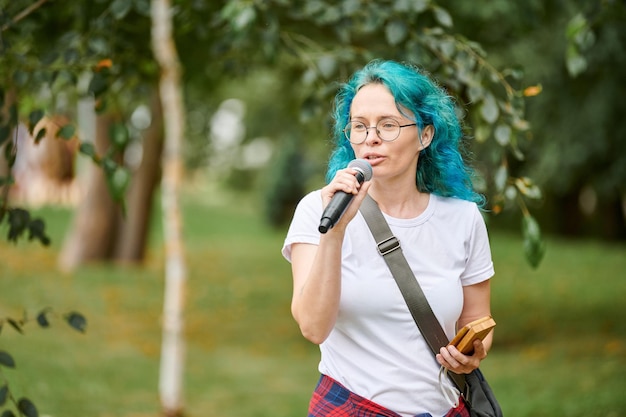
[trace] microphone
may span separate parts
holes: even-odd
[[[320,233],[325,233],[334,226],[344,213],[355,195],[341,191],[337,191],[333,196],[331,200],[323,212],[318,229]],[[354,159],[347,166],[357,171],[356,175],[357,181],[361,184],[365,181],[369,181],[372,177],[372,168],[369,162],[363,159]]]

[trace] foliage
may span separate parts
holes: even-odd
[[[511,2],[504,0],[494,0],[484,7],[475,7],[470,3],[454,3],[458,14],[465,18],[458,19],[460,32],[474,34],[476,40],[488,50],[496,63],[505,62],[512,65],[523,64],[523,82],[535,88],[527,90],[527,117],[533,128],[523,146],[526,162],[511,164],[510,169],[516,177],[531,174],[542,191],[542,198],[531,203],[535,208],[538,201],[542,205],[540,214],[542,227],[556,233],[581,235],[586,227],[587,234],[605,238],[626,237],[626,218],[621,208],[626,189],[626,142],[620,138],[626,137],[621,115],[626,111],[621,95],[626,57],[626,30],[623,24],[626,18],[626,4],[618,1],[545,1]],[[590,199],[591,208],[583,215],[580,200]]]
[[[623,72],[626,67],[626,28],[623,23],[626,18],[626,5],[622,2],[600,2],[584,10],[586,14],[575,14],[567,23],[566,29],[567,52],[565,59],[569,77],[563,77],[560,66],[553,62],[550,72],[555,76],[546,81],[544,88],[559,92],[559,94],[545,95],[533,108],[533,115],[542,126],[542,155],[538,155],[536,169],[546,175],[542,179],[544,187],[560,196],[572,189],[578,191],[585,186],[591,186],[602,200],[619,199],[626,194],[626,144],[622,138],[626,137],[626,131],[621,116],[626,110],[620,91],[623,84]],[[542,110],[552,108],[550,113]]]
[[[531,215],[526,202],[543,198],[533,176],[520,171],[528,156],[536,157],[526,113],[526,100],[553,86],[541,85],[518,68],[494,63],[503,55],[488,56],[482,44],[505,43],[507,29],[526,34],[537,27],[533,19],[556,15],[552,2],[516,4],[496,1],[482,8],[424,0],[367,2],[361,0],[289,2],[284,0],[209,2],[178,0],[173,11],[187,90],[200,111],[215,108],[215,103],[205,99],[221,82],[237,80],[259,71],[272,71],[282,81],[277,99],[286,109],[276,119],[286,132],[302,128],[309,144],[315,139],[309,135],[328,123],[327,107],[337,82],[374,57],[416,62],[430,72],[457,98],[460,114],[466,119],[468,140],[481,163],[477,165],[482,177],[475,184],[489,196],[494,214],[518,206],[526,219]],[[18,100],[0,123],[0,136],[6,143],[19,120],[27,121],[30,127],[47,112],[72,112],[65,104],[86,96],[94,98],[97,111],[120,112],[120,126],[127,126],[128,135],[110,134],[118,154],[134,138],[126,120],[156,82],[157,70],[149,46],[149,4],[146,0],[78,1],[75,8],[58,8],[55,3],[43,0],[33,4],[27,0],[4,1],[0,16],[2,59],[0,90],[4,99],[13,87]],[[610,22],[618,22],[621,3],[609,1],[586,9],[573,2],[565,43],[555,43],[548,56],[564,57],[571,76],[590,77],[596,68],[603,68],[603,60],[597,60],[599,40],[609,39],[600,32],[619,33]],[[129,172],[109,150],[98,156],[86,137],[80,152],[102,165],[114,196],[121,196],[130,179]],[[475,13],[506,11],[498,16],[499,33],[494,37],[494,24],[489,30],[468,28],[470,10]],[[532,239],[526,256],[534,265],[542,258],[541,241]],[[74,122],[60,128],[60,138],[68,138],[77,132]],[[609,168],[615,183],[621,178],[616,165]],[[577,159],[570,156],[558,159],[564,164]],[[571,169],[567,175],[549,176],[567,179],[575,175]],[[534,60],[516,60],[532,67]],[[541,93],[533,104],[545,99]],[[501,18],[506,14],[523,18]],[[206,136],[206,130],[200,129],[197,134]],[[461,34],[472,33],[473,40]],[[10,175],[2,183],[11,183]],[[122,144],[115,140],[126,137]]]
[[[4,145],[4,152],[9,171],[0,173],[0,184],[9,186],[14,182],[10,171],[15,161],[17,140],[11,141],[11,133],[17,134],[21,121],[25,120],[30,134],[36,142],[43,140],[70,140],[77,134],[75,120],[59,128],[56,137],[46,137],[46,129],[34,130],[47,113],[55,114],[64,113],[73,117],[73,111],[65,103],[87,97],[94,99],[96,111],[101,112],[127,107],[146,91],[146,80],[155,79],[155,67],[147,48],[128,48],[125,40],[130,38],[147,46],[149,38],[149,2],[117,0],[107,4],[102,2],[82,2],[71,8],[55,7],[54,3],[44,0],[36,1],[0,1],[0,64],[0,109],[5,109],[0,118],[0,146]],[[96,152],[92,138],[80,137],[80,152],[102,167],[113,199],[121,204],[130,180],[130,172],[119,161],[119,155],[129,143],[130,137],[126,125],[118,122],[109,134],[112,146],[101,155]],[[0,200],[0,223],[7,212],[15,215],[7,217],[10,228],[9,239],[15,240],[22,235],[23,226],[16,222],[28,218],[28,209],[12,208],[5,193]],[[37,220],[36,224],[30,225],[31,236],[39,237],[43,244],[47,244],[43,231],[43,221]]]
[[[513,68],[496,68],[488,59],[485,50],[477,43],[454,31],[454,20],[451,12],[436,2],[424,1],[364,2],[353,0],[334,2],[316,0],[293,4],[284,1],[254,2],[241,0],[228,2],[221,10],[218,22],[227,61],[245,62],[249,54],[264,56],[271,64],[277,61],[291,69],[289,80],[297,83],[300,102],[300,122],[319,124],[336,88],[335,81],[345,79],[357,68],[373,58],[392,59],[417,63],[432,74],[457,98],[459,114],[466,119],[469,129],[467,135],[474,149],[481,148],[486,162],[477,167],[482,175],[475,183],[481,191],[489,194],[493,212],[498,213],[508,201],[519,204],[526,218],[533,218],[523,200],[539,198],[538,188],[529,176],[522,179],[512,175],[509,166],[524,159],[522,145],[531,128],[525,118],[524,86],[519,80],[522,72]],[[524,230],[525,235],[534,237],[526,239],[526,255],[531,265],[538,265],[544,253],[540,235]],[[264,40],[258,49],[258,39]]]
[[[0,350],[0,374],[3,380],[0,389],[0,407],[6,408],[2,415],[4,417],[15,417],[15,412],[6,406],[9,400],[13,405],[19,416],[28,417],[37,417],[39,414],[35,404],[29,399],[25,397],[17,398],[10,388],[8,380],[3,374],[2,368],[16,368],[16,363],[12,355],[4,350]],[[87,322],[84,316],[80,313],[72,311],[63,315],[63,319],[67,322],[69,326],[78,331],[85,333]],[[24,326],[31,320],[24,311],[23,318],[17,319],[8,317],[0,318],[0,332],[5,323],[22,335],[24,332]],[[45,308],[37,314],[35,320],[40,327],[45,328],[50,326],[49,317],[55,313],[51,308]]]

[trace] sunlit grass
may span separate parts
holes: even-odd
[[[28,396],[38,407],[41,415],[70,417],[151,416],[159,415],[158,382],[163,276],[160,218],[155,218],[150,250],[144,267],[90,266],[68,275],[56,271],[56,259],[69,218],[68,211],[44,210],[54,245],[43,249],[38,243],[0,244],[0,317],[21,317],[25,309],[30,316],[48,305],[60,315],[73,309],[82,312],[89,321],[85,335],[72,330],[58,317],[49,329],[41,329],[34,323],[26,324],[24,336],[5,325],[0,334],[0,349],[12,353],[18,368],[0,370],[17,396]],[[208,200],[185,203],[186,250],[189,267],[186,318],[187,350],[185,388],[187,414],[192,417],[219,416],[287,417],[305,415],[308,400],[317,378],[318,348],[303,340],[289,312],[291,282],[289,265],[279,254],[285,230],[272,230],[258,218],[258,203],[211,205]],[[555,416],[626,416],[626,322],[626,246],[549,239],[547,257],[538,270],[532,270],[522,258],[520,238],[492,231],[492,246],[497,274],[492,283],[493,313],[497,321],[495,346],[482,366],[504,408],[506,417]]]

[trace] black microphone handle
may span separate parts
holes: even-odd
[[[320,233],[325,233],[334,226],[344,213],[354,196],[354,194],[341,191],[337,191],[333,196],[327,207],[325,209],[322,215],[318,229]],[[355,176],[360,184],[364,183],[365,178],[364,174],[358,170]]]

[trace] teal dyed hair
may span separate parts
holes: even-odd
[[[420,153],[416,177],[417,190],[447,197],[454,197],[475,202],[482,206],[485,198],[474,191],[471,178],[474,172],[465,164],[462,153],[462,134],[460,122],[455,111],[455,103],[449,95],[430,78],[415,67],[392,61],[383,61],[377,60],[371,62],[353,75],[349,81],[341,86],[335,98],[333,116],[334,120],[333,137],[335,146],[329,161],[326,178],[329,182],[339,169],[345,168],[355,155],[350,143],[342,132],[350,118],[350,108],[355,95],[363,86],[374,83],[384,84],[394,97],[399,110],[404,113],[402,107],[410,110],[414,117],[409,114],[404,115],[416,122],[421,132],[425,126],[432,125],[435,132],[431,144]]]

